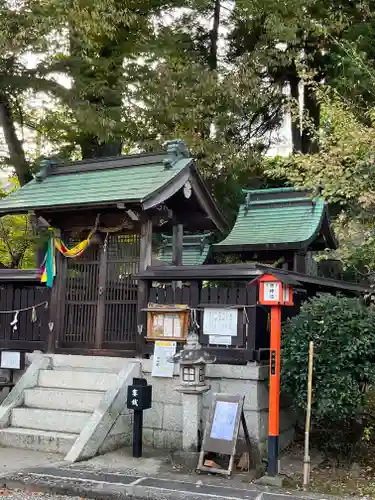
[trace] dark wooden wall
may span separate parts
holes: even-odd
[[[4,274],[0,269],[0,349],[12,349],[24,351],[31,351],[36,349],[45,351],[48,334],[48,326],[50,310],[43,305],[36,308],[36,321],[32,323],[32,309],[25,311],[20,311],[18,317],[17,330],[10,325],[15,316],[15,310],[20,310],[25,308],[29,308],[46,301],[49,307],[50,294],[50,290],[40,283],[38,277],[30,278],[27,273],[21,270],[17,270],[13,271],[11,276],[6,270]]]
[[[209,345],[207,336],[203,335],[202,328],[200,328],[200,342],[211,352],[216,355],[218,362],[240,364],[268,357],[269,340],[268,321],[268,312],[257,303],[257,286],[247,284],[243,282],[233,282],[218,283],[213,286],[201,286],[201,282],[192,282],[181,287],[176,287],[165,285],[151,287],[149,293],[149,302],[160,304],[188,304],[192,309],[196,309],[197,321],[200,327],[203,323],[203,308],[208,307],[225,307],[238,309],[238,335],[232,339],[231,347]],[[146,343],[145,354],[151,354],[153,347],[151,343]]]

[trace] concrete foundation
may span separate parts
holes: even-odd
[[[7,435],[2,437],[2,445],[23,447],[24,441],[30,449],[45,449],[66,454],[87,426],[91,415],[98,412],[105,393],[110,394],[118,383],[118,374],[136,362],[142,374],[153,387],[152,408],[144,412],[144,445],[158,449],[177,450],[191,450],[197,432],[203,433],[214,392],[245,395],[244,414],[257,457],[266,455],[268,427],[268,367],[253,363],[242,366],[220,365],[215,364],[206,366],[206,383],[212,388],[199,397],[182,394],[178,391],[180,385],[178,365],[174,365],[174,376],[170,378],[155,378],[151,376],[152,360],[134,358],[130,359],[90,356],[45,355],[52,368],[48,369],[41,367],[37,381],[24,385],[23,392],[11,406],[12,414],[8,411],[2,420],[13,422],[15,432],[12,427],[3,430]],[[125,399],[121,399],[124,409],[116,408],[117,416],[107,437],[101,445],[99,453],[123,445],[131,445],[132,416],[125,407]],[[293,439],[295,419],[291,411],[283,407],[280,417],[280,448],[286,447]],[[104,408],[103,403],[100,409],[103,421],[107,421],[106,413],[110,414],[110,408]],[[40,364],[40,354],[33,353],[28,356],[28,364],[37,359]],[[56,444],[52,450],[48,444],[53,441],[51,437],[53,432],[57,435]],[[244,437],[241,428],[239,437]]]

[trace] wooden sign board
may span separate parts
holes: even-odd
[[[186,341],[188,330],[189,314],[190,310],[187,305],[162,305],[149,303],[148,308],[144,310],[147,311],[147,335],[146,340],[161,340],[182,341]]]
[[[250,440],[243,411],[244,400],[244,396],[227,394],[214,394],[213,400],[205,429],[204,436],[197,469],[202,471],[219,473],[230,476],[233,470],[240,425],[242,423],[247,444],[250,448]],[[224,455],[229,455],[230,457],[228,469],[221,469],[204,466],[204,457],[206,452],[212,452]]]

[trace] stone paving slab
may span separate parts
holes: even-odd
[[[75,480],[90,481],[126,485],[131,483],[138,479],[138,476],[129,475],[118,473],[103,473],[99,474],[88,471],[60,468],[39,467],[37,468],[28,469],[24,472],[28,475],[33,475],[46,478],[50,477],[62,479],[66,478]]]
[[[210,485],[200,484],[195,483],[154,478],[144,478],[139,484],[144,487],[163,489],[178,491],[179,492],[194,493],[201,496],[219,496],[229,498],[254,499],[259,496],[259,491],[250,487],[247,489],[241,489],[230,487]]]
[[[20,449],[0,447],[0,477],[5,474],[9,474],[19,470],[37,466],[48,465],[55,465],[63,463],[63,456],[58,454]]]
[[[21,471],[2,478],[1,482],[8,488],[21,488],[27,491],[36,491],[48,493],[69,495],[95,499],[118,500],[128,497],[138,500],[220,500],[228,499],[233,500],[320,500],[327,499],[327,496],[304,494],[297,492],[273,492],[250,483],[241,487],[233,487],[227,483],[218,485],[204,483],[204,477],[196,482],[176,479],[145,476],[139,476],[114,472],[104,472],[71,468],[62,466],[60,467],[38,467]]]

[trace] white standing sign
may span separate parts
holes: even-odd
[[[2,351],[1,353],[1,357],[0,368],[9,369],[21,369],[21,353],[17,351]]]
[[[204,335],[214,336],[215,338],[219,336],[232,337],[237,336],[238,310],[236,309],[214,308],[204,308],[203,331]]]
[[[210,436],[209,438],[229,441],[233,441],[237,413],[238,407],[238,403],[234,402],[218,401],[216,404],[212,425]]]
[[[153,357],[152,376],[155,377],[165,377],[172,378],[174,370],[174,363],[168,360],[175,355],[177,343],[174,341],[155,341],[154,353]]]

